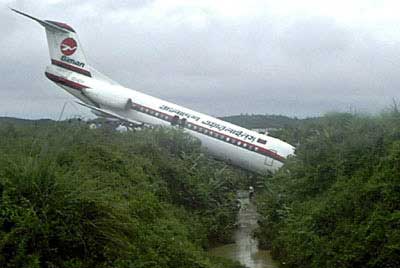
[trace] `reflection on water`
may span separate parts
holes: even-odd
[[[211,249],[210,252],[213,255],[227,258],[239,261],[242,264],[250,268],[279,268],[277,262],[273,261],[268,251],[258,249],[258,241],[252,237],[252,233],[257,227],[257,214],[255,206],[249,201],[248,193],[244,191],[238,193],[241,204],[241,208],[238,215],[238,228],[234,236],[235,243],[222,246]]]

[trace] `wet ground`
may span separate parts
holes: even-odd
[[[238,216],[238,227],[234,235],[234,239],[235,243],[216,247],[210,250],[210,254],[221,257],[223,257],[238,261],[242,264],[249,268],[279,268],[278,263],[272,260],[269,251],[258,249],[258,241],[252,237],[252,233],[257,227],[257,218],[258,216],[255,205],[250,202],[247,191],[242,191],[238,193],[241,206]]]

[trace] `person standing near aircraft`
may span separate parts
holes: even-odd
[[[253,186],[249,186],[249,191],[248,189],[249,195],[249,199],[252,200],[254,196],[254,190]]]

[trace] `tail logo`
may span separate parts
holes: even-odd
[[[63,55],[69,56],[75,53],[75,52],[77,48],[77,42],[72,38],[67,38],[63,40],[60,46],[61,51]]]

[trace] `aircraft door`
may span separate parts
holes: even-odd
[[[274,161],[274,159],[270,157],[265,157],[264,164],[267,166],[272,166]]]
[[[272,166],[274,162],[274,159],[268,156],[266,156],[264,162],[265,165],[268,166]],[[269,150],[275,153],[278,151],[275,150]]]
[[[171,125],[173,126],[178,125],[179,121],[179,116],[175,115],[171,120]]]
[[[187,119],[186,118],[182,118],[179,123],[179,127],[182,128],[184,128],[187,122]]]

